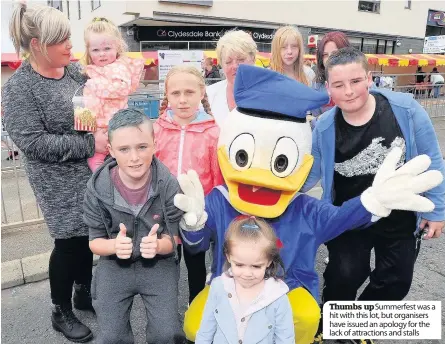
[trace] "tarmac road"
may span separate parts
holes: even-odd
[[[28,284],[10,289],[2,290],[2,304],[1,321],[2,325],[1,340],[2,344],[57,344],[69,342],[51,328],[50,311],[49,282],[45,280],[40,282]],[[445,300],[445,234],[441,238],[423,242],[416,266],[414,278],[411,290],[405,300]],[[135,334],[135,344],[144,344],[145,314],[141,300],[137,296],[132,311],[132,327]],[[180,283],[179,309],[182,316],[187,306],[188,295],[185,268],[182,264]],[[91,327],[93,332],[97,335],[97,324],[94,318],[89,312],[78,312],[79,318]],[[445,342],[445,309],[442,305],[442,340],[432,341],[403,341],[403,343],[410,343],[437,344]],[[326,256],[326,249],[321,246],[317,258],[317,270],[321,278],[325,266],[323,261]],[[380,340],[376,343],[401,344],[400,340],[384,341]]]

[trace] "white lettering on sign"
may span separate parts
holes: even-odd
[[[181,31],[176,32],[174,31],[168,31],[168,37],[177,38],[200,38],[204,37],[204,34],[202,32],[190,31],[191,32]]]
[[[273,33],[269,34],[254,32],[253,34],[253,38],[256,39],[268,40],[272,40],[274,36],[274,34]]]

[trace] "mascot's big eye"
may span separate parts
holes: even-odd
[[[255,148],[255,144],[253,136],[251,134],[243,133],[236,137],[231,144],[229,150],[229,158],[232,165],[235,169],[240,171],[245,170],[249,168],[252,162]]]
[[[282,154],[275,158],[274,164],[274,168],[277,172],[281,173],[285,171],[288,165],[288,158],[284,155]]]
[[[276,145],[274,151],[271,162],[271,169],[274,175],[284,178],[288,176],[292,173],[295,168],[297,164],[299,155],[299,151],[297,145],[293,139],[285,137],[278,140]]]
[[[248,155],[246,151],[242,149],[236,152],[235,159],[236,162],[239,167],[244,167],[247,165],[248,161]]]

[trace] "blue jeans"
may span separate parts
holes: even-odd
[[[433,87],[433,96],[434,98],[438,98],[440,93],[440,89],[443,85],[444,84],[439,84],[434,86]]]

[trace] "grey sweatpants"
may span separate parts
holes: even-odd
[[[150,344],[170,344],[183,343],[184,337],[180,324],[178,309],[178,292],[179,266],[172,257],[164,259],[140,260],[133,263],[115,260],[100,259],[97,266],[93,277],[92,288],[93,305],[96,312],[99,328],[98,344],[134,344],[134,338],[130,323],[130,314],[134,296],[140,294],[144,304],[147,316],[146,337],[146,342]]]

